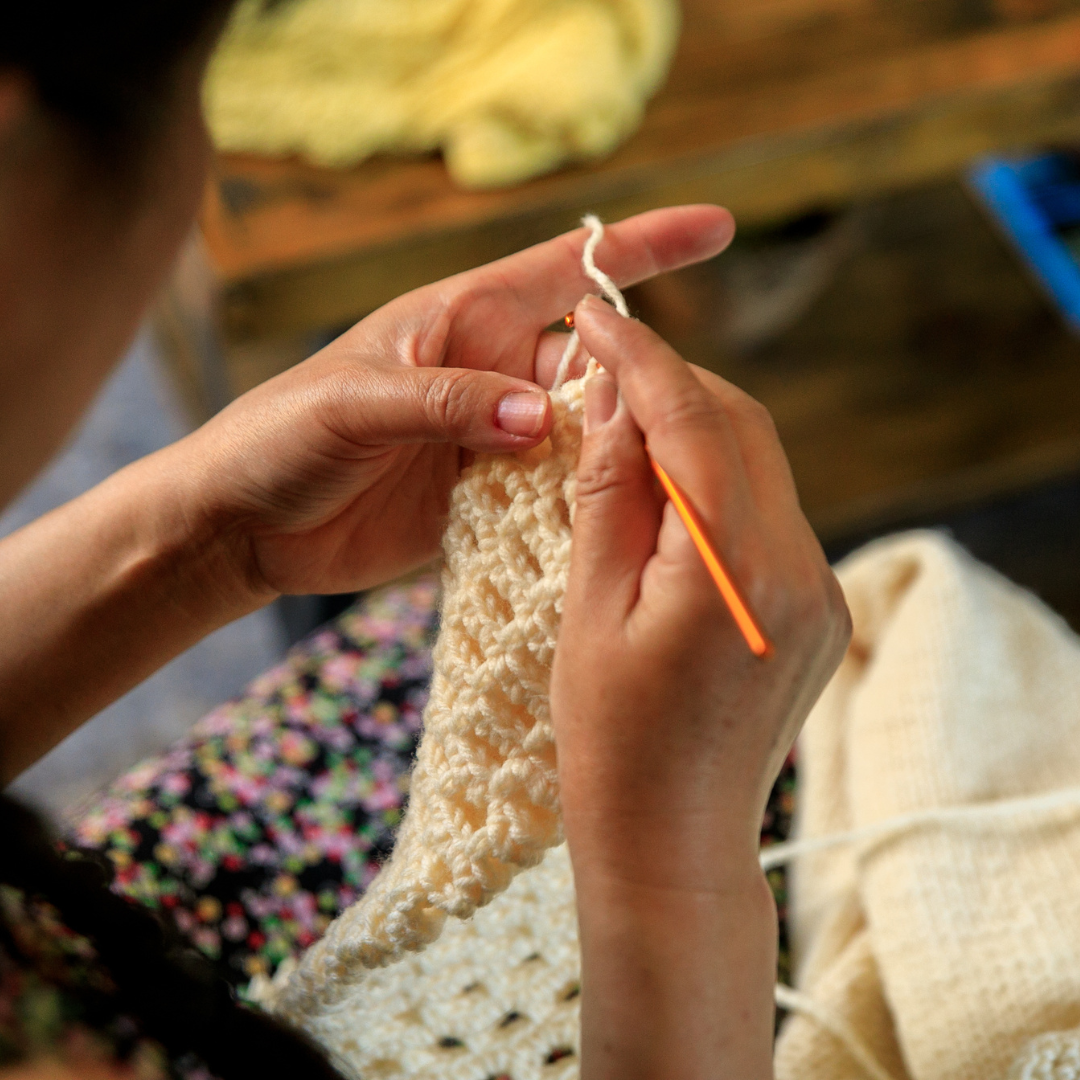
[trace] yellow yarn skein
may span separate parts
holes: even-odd
[[[212,61],[205,88],[207,114],[214,139],[221,149],[279,155],[298,153],[321,165],[346,166],[379,152],[421,153],[441,149],[453,179],[463,186],[479,188],[513,184],[573,160],[588,160],[607,154],[638,125],[646,101],[664,79],[680,26],[677,0],[276,0],[241,0]]]

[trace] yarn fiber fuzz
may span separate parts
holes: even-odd
[[[452,494],[444,547],[442,622],[433,657],[433,679],[406,812],[393,855],[362,899],[337,919],[289,977],[280,972],[273,987],[253,985],[251,995],[304,1027],[315,1014],[335,1007],[368,970],[389,964],[437,939],[447,917],[466,918],[507,887],[518,870],[538,864],[547,849],[562,842],[554,739],[548,702],[549,679],[570,559],[571,528],[582,419],[583,380],[574,380],[552,392],[553,424],[549,447],[514,455],[480,456],[463,473]]]

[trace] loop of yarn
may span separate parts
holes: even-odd
[[[595,264],[595,252],[604,235],[604,225],[595,214],[586,214],[581,221],[591,232],[584,246],[582,258],[582,266],[584,274],[598,285],[602,293],[613,305],[621,316],[628,318],[630,313],[624,297],[618,287],[610,277]],[[568,376],[572,364],[578,352],[580,340],[576,329],[571,332],[557,369],[554,385],[556,389],[562,386]]]

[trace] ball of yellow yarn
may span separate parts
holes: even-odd
[[[490,187],[518,182],[569,161],[595,158],[610,152],[639,122],[645,102],[663,80],[678,34],[677,0],[276,0],[242,0],[212,61],[205,90],[209,126],[220,149],[271,154],[299,154],[325,165],[351,165],[377,152],[426,152],[441,149],[454,180],[467,187]]]

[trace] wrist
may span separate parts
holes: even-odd
[[[116,477],[131,485],[126,499],[141,506],[142,567],[148,573],[166,572],[189,599],[192,614],[206,621],[211,630],[268,604],[279,596],[258,571],[251,541],[240,516],[217,505],[212,494],[217,485],[190,448],[190,437],[136,463]]]
[[[583,977],[582,1028],[582,1076],[588,1080],[665,1080],[669,1077],[681,1080],[762,1080],[770,1075],[776,957],[776,912],[766,880],[759,869],[733,868],[726,887],[702,891],[677,887],[644,885],[578,868],[575,860]]]
[[[563,783],[560,791],[564,828],[578,874],[592,874],[644,884],[702,891],[728,891],[742,882],[752,887],[760,875],[758,859],[763,808],[751,792],[740,794],[720,782],[701,784],[696,791],[684,771],[674,783],[661,784],[656,774],[643,785],[627,785],[606,795],[601,784]],[[569,774],[578,770],[560,769],[560,781]]]
[[[184,482],[164,452],[128,467],[83,495],[0,541],[0,600],[8,617],[7,632],[0,634],[0,782],[10,780],[83,722],[205,635],[273,598],[246,581],[233,546],[207,526],[186,500]]]

